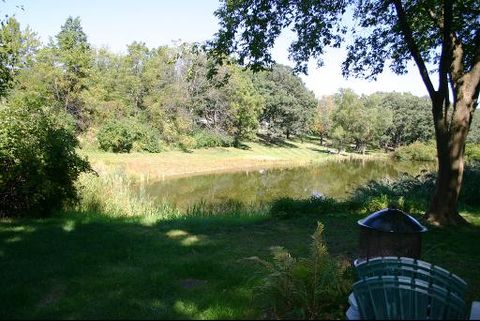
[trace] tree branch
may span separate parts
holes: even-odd
[[[472,64],[471,68],[468,74],[469,77],[472,82],[473,89],[473,93],[472,97],[476,102],[478,98],[480,90],[480,30],[477,30],[476,35],[475,43],[476,47],[476,51]]]
[[[434,88],[430,78],[424,61],[421,55],[417,45],[413,37],[413,33],[408,23],[406,14],[400,0],[393,0],[393,5],[394,4],[401,29],[409,50],[416,63],[423,81],[425,85],[432,100],[435,98],[436,92]]]

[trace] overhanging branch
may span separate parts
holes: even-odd
[[[435,98],[436,92],[429,76],[428,70],[418,48],[418,47],[413,37],[413,33],[408,23],[406,14],[400,0],[392,0],[395,7],[400,27],[406,42],[409,50],[412,56],[416,63],[423,81],[425,85],[432,100]]]

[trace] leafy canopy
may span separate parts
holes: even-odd
[[[270,51],[276,39],[284,29],[288,28],[296,34],[296,38],[289,47],[289,56],[296,64],[296,71],[306,72],[308,59],[315,58],[320,66],[325,49],[330,46],[338,47],[351,37],[352,41],[347,47],[347,57],[343,64],[343,74],[359,76],[373,79],[384,70],[387,63],[392,71],[401,74],[406,72],[406,64],[411,58],[412,43],[425,63],[438,63],[440,59],[440,50],[443,30],[441,24],[442,9],[441,2],[436,0],[426,0],[422,1],[410,0],[402,3],[398,0],[387,1],[367,0],[247,0],[243,1],[223,0],[221,6],[214,14],[220,19],[220,30],[209,44],[212,53],[221,61],[223,56],[236,53],[239,62],[255,69],[272,66],[273,61]],[[453,23],[450,29],[456,33],[457,40],[463,44],[464,53],[462,59],[466,72],[473,68],[476,54],[480,45],[480,21],[478,17],[480,10],[480,2],[476,0],[466,0],[453,3],[452,9]],[[410,28],[414,30],[409,38],[402,35],[402,22],[398,17],[408,17]],[[351,13],[355,24],[346,23]]]

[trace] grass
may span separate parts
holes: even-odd
[[[0,225],[0,256],[2,263],[0,282],[0,317],[7,319],[134,319],[230,319],[261,318],[262,314],[255,302],[255,288],[260,281],[259,267],[244,259],[253,256],[271,260],[270,247],[283,246],[296,256],[308,256],[310,236],[315,230],[317,221],[324,223],[326,242],[331,254],[349,262],[356,256],[358,232],[356,221],[363,216],[339,207],[336,211],[316,209],[303,205],[305,212],[289,219],[275,219],[268,214],[206,217],[192,216],[152,221],[141,216],[123,217],[102,216],[97,213],[64,213],[58,217],[41,220],[3,220]],[[442,266],[459,275],[469,283],[468,300],[480,299],[480,254],[477,247],[480,241],[480,210],[472,210],[464,212],[471,226],[444,230],[431,227],[424,239],[423,259]],[[340,316],[346,308],[346,304],[338,307]]]
[[[267,206],[252,208],[231,204],[231,211],[227,206],[218,211],[199,206],[185,213],[168,207],[156,207],[146,195],[129,193],[130,180],[115,175],[110,177],[88,178],[81,183],[83,200],[77,208],[65,211],[47,219],[0,219],[0,319],[260,319],[266,316],[257,303],[257,288],[265,275],[262,268],[247,259],[254,256],[271,261],[271,248],[277,246],[285,247],[295,257],[308,257],[312,234],[320,221],[324,224],[326,245],[333,256],[344,262],[351,262],[357,255],[358,233],[357,220],[366,215],[362,209],[347,202],[298,200],[278,200]],[[480,207],[471,206],[463,208],[462,213],[471,224],[464,227],[441,229],[429,226],[430,231],[424,235],[422,259],[441,266],[464,278],[469,284],[468,301],[480,300],[480,250]],[[122,155],[117,161],[109,154],[98,155],[100,161],[112,161],[107,166],[140,162],[154,167],[155,162],[191,157],[206,164],[208,158],[221,160],[221,149],[198,150],[191,154],[170,152],[158,155],[134,154]],[[338,306],[335,317],[343,317],[348,302],[346,297]],[[251,150],[266,148],[266,153],[273,153],[274,147],[252,145]],[[240,155],[250,152],[227,149],[226,153]],[[420,208],[412,214],[422,213]],[[383,194],[388,186],[380,190]]]
[[[340,155],[334,154],[329,154],[329,149],[320,145],[313,138],[303,142],[295,141],[287,141],[280,145],[266,144],[257,142],[246,143],[243,148],[222,147],[212,148],[196,149],[189,152],[175,151],[169,151],[156,154],[140,153],[119,154],[102,152],[90,150],[81,151],[82,154],[87,156],[96,171],[100,173],[115,171],[123,172],[129,176],[151,180],[155,180],[176,177],[197,175],[209,173],[228,172],[254,168],[296,166],[308,164],[314,162],[319,162],[329,159],[339,159],[377,157],[386,157],[381,153],[373,153],[369,155],[349,154]]]

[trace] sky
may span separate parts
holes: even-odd
[[[69,16],[79,16],[90,43],[95,47],[106,47],[115,52],[125,52],[127,44],[137,41],[143,41],[150,48],[166,45],[173,45],[176,41],[191,42],[203,42],[212,38],[218,28],[218,19],[212,14],[219,6],[219,0],[51,0],[8,0],[0,4],[0,14],[14,14],[23,27],[28,26],[39,35],[44,44],[59,32],[61,26]],[[331,48],[326,51],[323,67],[318,68],[314,61],[309,62],[309,74],[301,76],[307,87],[318,97],[335,93],[340,88],[351,88],[359,94],[368,94],[378,91],[387,91],[408,92],[422,97],[427,94],[425,87],[414,64],[410,64],[406,75],[398,76],[387,70],[378,76],[377,82],[353,78],[345,79],[341,74],[341,64],[346,55],[345,50]],[[288,60],[288,47],[293,37],[292,33],[285,32],[278,40],[272,51],[273,58],[280,63],[293,66],[293,62]],[[17,7],[22,5],[23,11]]]

